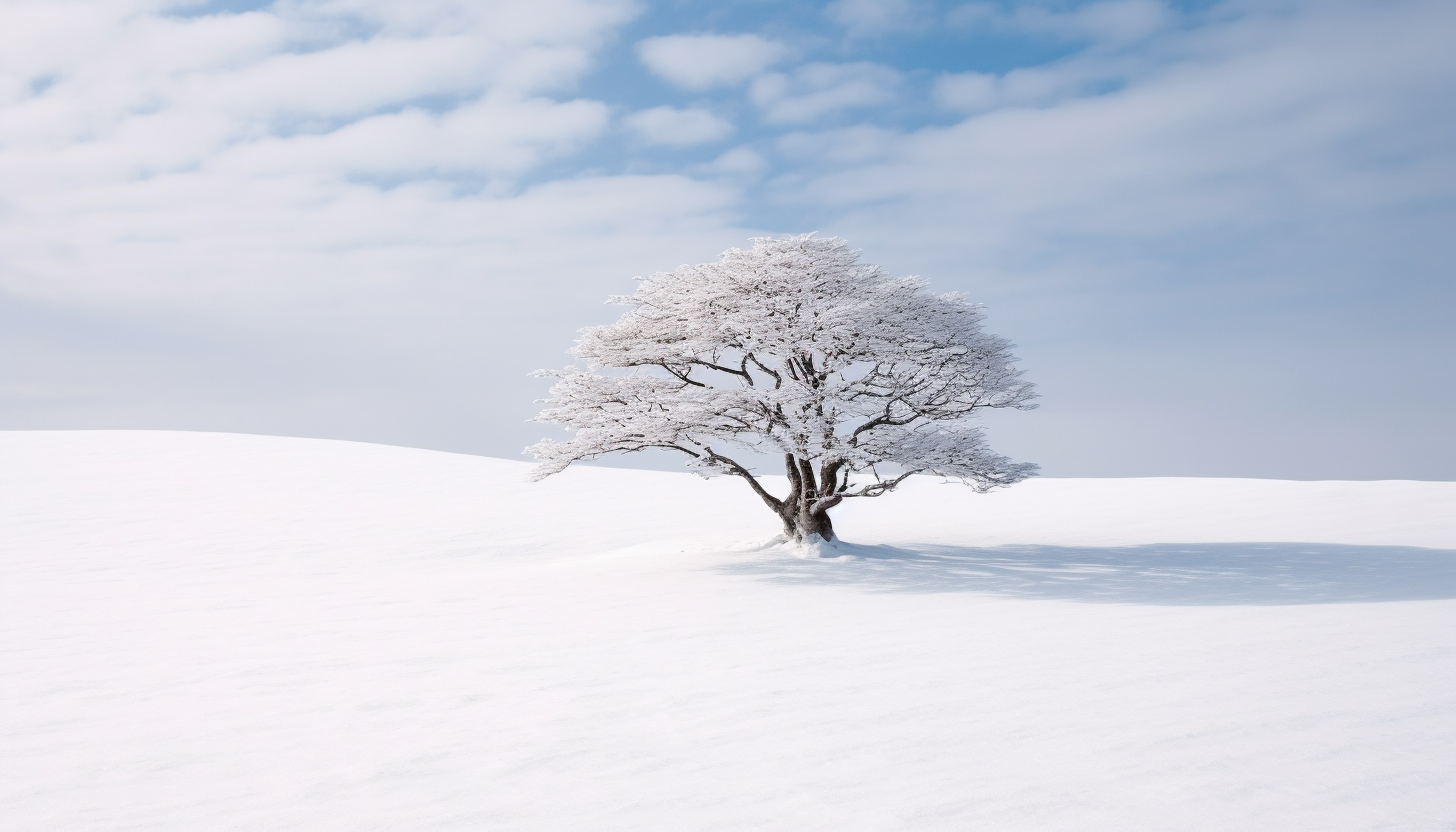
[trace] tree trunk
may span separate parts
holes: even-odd
[[[827,511],[812,511],[802,505],[786,505],[784,510],[780,515],[784,525],[786,538],[798,542],[810,541],[814,535],[826,542],[835,539],[832,523]]]
[[[813,468],[809,461],[797,459],[791,455],[785,455],[786,472],[791,486],[790,494],[776,507],[784,526],[786,539],[797,542],[812,541],[815,537],[827,542],[836,539],[827,510],[841,501],[838,497],[828,500],[820,500]]]
[[[721,457],[735,474],[745,479],[762,500],[779,516],[784,526],[784,539],[794,542],[813,542],[816,538],[827,543],[836,539],[828,511],[843,500],[842,494],[834,493],[822,498],[819,493],[821,483],[816,482],[811,462],[785,454],[786,471],[790,485],[790,492],[782,501],[766,491],[749,471],[736,463]],[[825,472],[831,491],[838,477],[832,469]]]

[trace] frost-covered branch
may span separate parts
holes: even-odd
[[[983,309],[954,294],[934,295],[916,278],[897,278],[861,261],[843,240],[807,236],[758,240],[750,250],[730,249],[719,262],[683,267],[641,279],[636,293],[612,301],[630,307],[615,324],[584,329],[572,353],[587,367],[547,373],[557,379],[537,420],[562,425],[576,432],[570,440],[542,442],[528,449],[540,459],[542,476],[602,454],[659,448],[680,451],[698,473],[740,475],[784,520],[790,534],[830,533],[826,511],[846,498],[879,496],[918,472],[943,476],[986,490],[1034,475],[1035,466],[1015,463],[988,450],[973,417],[984,408],[1034,408],[1034,387],[1022,379],[1006,340],[983,332]],[[770,496],[749,469],[714,449],[727,447],[783,454],[791,492],[784,499]],[[882,467],[897,473],[881,478]]]

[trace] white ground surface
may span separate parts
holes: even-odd
[[[530,485],[523,463],[341,442],[165,432],[24,432],[0,434],[0,827],[17,830],[848,829],[1456,830],[1456,483],[1157,479],[1032,481],[988,497],[929,481],[843,512],[838,525],[856,558],[813,562],[751,547],[776,533],[773,519],[741,483],[661,473],[586,468]]]

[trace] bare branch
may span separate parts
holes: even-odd
[[[616,324],[585,328],[572,352],[592,369],[549,372],[555,382],[537,420],[567,426],[574,438],[532,446],[546,475],[580,459],[656,447],[682,451],[696,471],[741,476],[784,521],[789,535],[832,534],[826,513],[846,497],[877,496],[894,489],[914,472],[939,474],[983,490],[1013,483],[1035,473],[1035,466],[1015,463],[991,451],[972,418],[984,408],[1030,408],[1036,394],[1022,379],[1008,341],[982,331],[983,311],[955,295],[932,295],[920,279],[894,277],[866,262],[842,240],[807,236],[756,240],[752,249],[727,251],[719,262],[679,268],[642,279]],[[719,450],[773,448],[783,453],[791,491],[783,501],[770,495],[748,469]],[[875,479],[858,487],[851,481],[866,472]],[[625,373],[636,367],[657,367],[661,372]],[[881,478],[884,466],[907,473]]]
[[[746,357],[750,360],[762,371],[773,378],[775,382],[775,389],[781,389],[783,381],[782,376],[776,371],[768,367],[764,364],[751,352],[747,352]]]
[[[681,373],[666,363],[659,363],[655,366],[660,366],[669,373],[680,380],[688,384],[699,387],[705,387],[708,386],[690,378],[687,373]]]
[[[757,495],[771,508],[777,512],[782,510],[783,502],[770,494],[752,474],[748,469],[730,458],[715,453],[711,449],[707,449],[712,461],[724,465],[734,474],[746,480]]]
[[[847,491],[842,494],[843,497],[872,497],[879,496],[892,490],[910,476],[920,472],[914,471],[908,471],[896,477],[886,480],[881,480],[867,485],[856,491]]]

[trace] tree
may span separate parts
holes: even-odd
[[[1038,466],[1014,462],[989,450],[974,417],[985,408],[1035,408],[1033,385],[1022,380],[1008,341],[982,331],[983,311],[957,294],[931,294],[920,278],[898,278],[866,262],[841,239],[806,236],[754,239],[752,249],[726,251],[719,262],[688,266],[642,278],[634,294],[609,301],[631,307],[616,323],[584,329],[571,353],[588,367],[538,372],[556,380],[535,421],[559,424],[576,431],[567,441],[544,440],[526,450],[540,460],[537,480],[603,454],[661,448],[686,454],[688,466],[704,476],[722,474],[740,476],[782,521],[786,539],[802,542],[835,539],[828,511],[847,498],[882,496],[915,474],[930,474],[964,482],[982,492],[1033,476]],[[785,497],[774,497],[747,466],[726,453],[781,453],[790,489]]]

